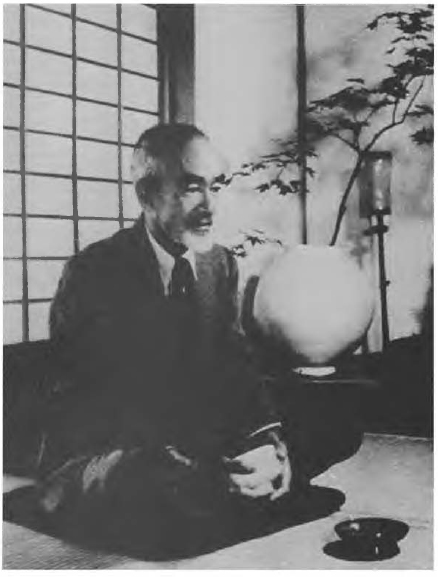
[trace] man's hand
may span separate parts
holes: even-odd
[[[224,457],[224,463],[228,474],[230,491],[252,498],[267,497],[271,500],[275,500],[288,491],[291,480],[291,469],[285,444],[279,441],[275,444],[266,444],[251,450],[231,459]]]

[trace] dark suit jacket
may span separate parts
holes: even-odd
[[[190,455],[213,458],[228,451],[252,430],[272,421],[272,409],[261,392],[256,373],[237,342],[233,326],[236,316],[237,266],[231,254],[218,244],[208,253],[197,255],[196,294],[200,318],[197,332],[190,333],[177,305],[165,297],[155,254],[145,233],[141,217],[132,228],[119,231],[111,237],[90,246],[67,263],[52,305],[50,320],[51,336],[61,367],[61,371],[46,437],[43,466],[50,469],[67,459],[120,447],[145,447],[153,451],[168,444],[176,445]]]

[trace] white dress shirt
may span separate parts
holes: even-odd
[[[146,226],[146,232],[150,241],[158,262],[160,275],[163,285],[166,297],[169,293],[169,287],[173,269],[175,262],[175,258],[169,253],[158,243],[150,232]],[[181,256],[187,260],[191,266],[196,280],[196,260],[195,253],[189,249]]]

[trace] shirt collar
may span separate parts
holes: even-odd
[[[165,293],[167,296],[172,273],[175,262],[175,258],[162,247],[156,240],[145,225],[146,232],[157,259],[159,267],[160,276],[164,287]],[[188,249],[185,253],[181,255],[183,259],[184,257],[190,264],[196,279],[196,259],[195,254],[192,250]]]

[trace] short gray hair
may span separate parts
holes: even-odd
[[[205,134],[192,124],[173,123],[175,124],[160,124],[146,130],[140,136],[134,148],[131,166],[131,173],[138,199],[143,206],[148,200],[160,190],[163,174],[168,164],[175,164],[179,162],[185,146],[194,138],[207,138]]]

